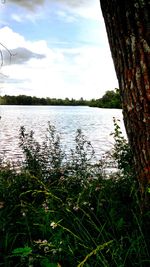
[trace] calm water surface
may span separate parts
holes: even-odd
[[[125,136],[125,133],[122,116],[122,110],[114,109],[104,109],[76,106],[78,107],[66,106],[68,107],[62,106],[0,106],[0,114],[1,118],[0,123],[0,156],[4,155],[8,159],[17,159],[21,157],[21,152],[19,146],[19,130],[21,126],[25,126],[28,131],[32,129],[35,133],[36,138],[40,141],[44,139],[48,125],[48,121],[55,126],[58,131],[61,135],[62,143],[66,148],[68,150],[73,147],[74,143],[74,139],[76,134],[77,129],[82,129],[83,133],[92,144],[98,157],[104,152],[108,150],[112,147],[113,143],[113,139],[110,135],[114,128],[113,125],[113,117],[116,117],[116,119],[120,119],[120,125],[122,130]]]

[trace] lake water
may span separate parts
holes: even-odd
[[[109,134],[114,131],[113,121],[113,117],[120,120],[120,125],[123,133],[125,136],[125,131],[123,123],[122,110],[114,109],[105,109],[95,108],[80,106],[38,106],[0,106],[0,117],[1,115],[0,124],[0,156],[4,156],[8,159],[19,159],[22,155],[19,146],[19,130],[21,126],[25,126],[28,131],[32,129],[35,133],[36,138],[40,141],[44,139],[48,125],[48,121],[55,126],[58,131],[61,135],[62,143],[66,148],[68,150],[73,147],[74,143],[74,139],[76,134],[77,129],[82,129],[83,133],[86,137],[92,144],[95,150],[98,159],[103,153],[111,148],[113,144],[113,137]]]

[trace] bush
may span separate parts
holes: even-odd
[[[49,125],[48,133],[45,141],[41,144],[35,141],[33,132],[27,133],[24,128],[21,128],[20,137],[20,145],[24,154],[24,160],[21,168],[19,172],[7,166],[1,166],[0,173],[0,216],[1,256],[0,266],[8,267],[13,266],[40,266],[45,267],[52,266],[89,267],[104,266],[112,267],[139,266],[144,267],[150,265],[148,232],[149,230],[149,213],[143,214],[140,213],[140,203],[137,184],[134,173],[134,166],[132,162],[132,155],[128,144],[121,135],[119,126],[115,120],[115,130],[114,134],[115,142],[114,148],[111,154],[111,161],[114,161],[118,168],[115,172],[107,174],[105,170],[106,161],[102,160],[95,163],[94,159],[95,155],[91,144],[86,139],[81,130],[77,130],[75,149],[71,151],[70,155],[66,155],[61,146],[61,139],[54,126]]]

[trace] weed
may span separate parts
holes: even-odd
[[[9,166],[0,166],[0,235],[1,239],[0,246],[0,266],[5,267],[17,266],[30,267],[62,267],[66,266],[75,267],[80,266],[91,267],[121,267],[136,266],[145,267],[150,265],[149,245],[149,223],[150,212],[140,213],[138,186],[134,172],[134,167],[131,150],[126,140],[122,137],[120,129],[116,121],[114,121],[115,127],[114,135],[115,143],[111,156],[110,161],[115,163],[118,167],[116,171],[108,174],[105,170],[106,163],[104,159],[98,162],[94,162],[94,151],[91,144],[86,139],[80,130],[77,131],[75,149],[71,151],[70,155],[66,155],[61,146],[61,139],[54,126],[49,124],[47,136],[44,142],[40,144],[35,140],[33,132],[27,133],[23,126],[20,131],[20,145],[24,154],[24,159],[20,171],[16,170]]]

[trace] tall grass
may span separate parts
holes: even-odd
[[[115,266],[120,267],[138,266],[143,267],[150,266],[149,243],[150,216],[149,212],[143,213],[140,212],[140,200],[139,189],[135,174],[131,151],[127,142],[122,136],[118,124],[114,121],[115,128],[114,133],[115,144],[113,149],[106,158],[95,163],[94,159],[95,155],[92,146],[86,139],[81,130],[78,130],[75,139],[76,145],[74,151],[73,149],[68,157],[62,149],[61,140],[54,126],[49,124],[47,136],[44,142],[40,144],[35,140],[33,132],[27,133],[23,126],[20,131],[20,145],[24,154],[24,160],[21,167],[20,172],[16,171],[8,166],[1,166],[0,173],[0,266],[7,267],[23,266],[34,267],[38,266],[45,267],[67,266],[74,267],[111,267]],[[109,162],[113,162],[118,167],[114,173],[106,172],[106,166],[109,166]]]

